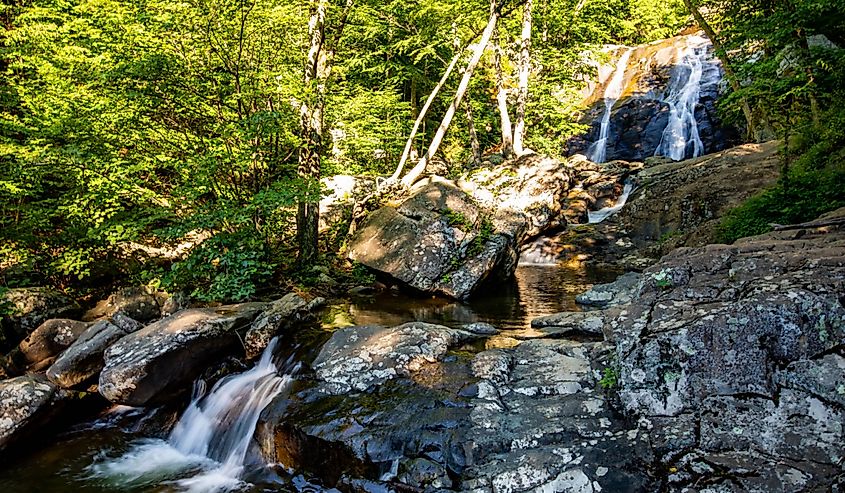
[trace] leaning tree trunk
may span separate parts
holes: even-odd
[[[722,44],[717,34],[703,16],[697,7],[693,4],[693,0],[684,0],[685,5],[695,20],[704,31],[713,44],[714,50],[722,65],[731,88],[735,92],[739,92],[741,88],[737,77],[731,66],[727,53]],[[741,108],[747,123],[747,138],[759,141],[760,137],[757,130],[753,113],[751,107],[746,98],[742,97],[740,100]]]
[[[424,171],[429,160],[435,155],[456,112],[468,88],[470,80],[475,68],[479,62],[496,26],[499,14],[495,8],[491,13],[490,19],[482,34],[480,41],[473,51],[472,57],[468,63],[453,100],[436,132],[426,153],[401,181],[402,185],[407,188],[417,181]]]
[[[513,137],[513,148],[516,155],[522,155],[524,151],[525,115],[528,96],[528,86],[530,71],[530,55],[532,24],[532,0],[526,0],[523,13],[522,35],[519,74],[516,116],[516,122]]]
[[[502,67],[502,57],[501,40],[497,29],[494,42],[495,48],[495,57],[494,61],[497,85],[496,92],[497,105],[500,116],[500,122],[502,138],[502,154],[507,158],[513,155],[513,130],[509,114],[507,103],[507,91],[505,87],[504,78]]]
[[[398,179],[402,172],[409,155],[412,145],[420,126],[424,120],[428,110],[451,73],[461,56],[463,50],[458,50],[453,57],[437,85],[433,88],[424,105],[418,114],[396,169],[388,180],[390,183],[394,182]]]

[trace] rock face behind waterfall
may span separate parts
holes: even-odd
[[[662,141],[673,110],[673,87],[683,83],[689,70],[683,62],[683,54],[704,41],[700,35],[684,35],[635,47],[627,61],[621,96],[614,104],[611,113],[605,155],[607,160],[641,161],[655,154]],[[716,102],[720,94],[721,66],[712,52],[712,47],[707,42],[701,68],[702,82],[699,87],[697,101],[692,108],[703,149],[699,155],[716,152],[739,142],[737,131],[722,124],[717,115]],[[586,134],[573,139],[568,144],[568,154],[586,153],[591,144],[599,139],[600,126],[605,107],[603,96],[617,63],[627,50],[623,48],[612,51],[611,64],[600,69],[600,82],[592,83],[585,89],[585,103],[589,108],[582,119],[592,127]],[[693,157],[689,151],[685,157]]]
[[[349,258],[381,273],[391,281],[420,292],[441,294],[458,299],[466,299],[487,281],[510,276],[515,268],[520,244],[526,237],[536,235],[561,223],[566,193],[571,183],[571,172],[564,163],[534,154],[499,165],[487,164],[455,182],[434,176],[415,185],[409,198],[397,206],[386,206],[372,213],[361,225],[349,244]]]

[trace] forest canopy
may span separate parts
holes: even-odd
[[[453,60],[467,61],[494,10],[500,15],[491,48],[483,52],[458,113],[435,156],[457,174],[473,157],[471,140],[482,152],[503,145],[497,95],[504,86],[506,104],[516,108],[521,65],[530,80],[524,106],[525,146],[552,156],[563,153],[562,140],[578,132],[579,91],[597,69],[586,57],[607,44],[633,45],[671,36],[697,24],[690,11],[702,12],[722,40],[724,55],[735,71],[732,95],[725,99],[724,112],[742,127],[742,105],[775,136],[798,133],[808,125],[828,129],[801,146],[842,146],[842,50],[827,50],[814,42],[816,34],[842,46],[843,8],[838,0],[757,2],[708,0],[701,5],[679,0],[546,0],[493,2],[435,0],[378,2],[340,1],[193,0],[189,1],[35,0],[3,5],[1,67],[5,81],[0,90],[0,271],[7,286],[47,283],[71,290],[120,278],[190,291],[201,300],[242,300],[252,297],[262,284],[281,275],[305,275],[308,265],[327,261],[344,242],[344,228],[317,237],[312,208],[320,196],[319,177],[342,173],[386,176],[395,170],[417,116]],[[456,69],[431,103],[412,144],[420,154],[425,151],[457,89],[462,75]],[[197,244],[187,256],[162,260],[149,252],[189,241]],[[522,55],[526,3],[533,19],[527,63]],[[784,50],[794,50],[784,77]]]

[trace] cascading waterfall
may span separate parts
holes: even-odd
[[[169,481],[182,491],[200,493],[232,491],[247,485],[242,479],[248,450],[261,412],[273,399],[288,387],[298,368],[290,359],[282,366],[283,376],[273,360],[273,352],[278,340],[274,339],[251,370],[221,379],[206,396],[204,381],[198,381],[190,404],[166,441],[158,439],[149,439],[136,442],[131,449],[120,457],[101,459],[90,467],[93,476],[128,486],[135,486]]]
[[[663,101],[669,105],[669,121],[662,135],[661,140],[655,152],[655,156],[667,156],[676,161],[691,157],[701,156],[704,152],[704,145],[701,140],[695,115],[695,109],[698,104],[702,87],[709,84],[718,84],[721,79],[719,67],[710,63],[710,49],[712,45],[708,39],[698,36],[689,36],[686,48],[678,48],[677,63],[674,68],[666,95]]]
[[[605,89],[604,96],[605,109],[600,124],[600,129],[599,138],[588,148],[587,155],[588,159],[597,163],[603,163],[606,159],[606,153],[612,108],[621,96],[623,91],[624,76],[633,48],[628,48],[622,55],[619,60],[612,76]]]
[[[623,188],[623,191],[613,206],[606,207],[596,211],[588,211],[588,223],[591,224],[599,223],[603,221],[608,217],[619,211],[625,204],[630,194],[634,188],[633,183],[629,181],[626,181]]]

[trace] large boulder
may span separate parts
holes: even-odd
[[[0,452],[15,442],[25,437],[47,419],[52,413],[58,399],[56,387],[41,376],[23,376],[7,380],[0,381]]]
[[[58,386],[65,388],[70,388],[88,381],[97,375],[104,366],[104,353],[109,346],[126,335],[139,330],[143,327],[140,323],[122,314],[118,313],[109,319],[96,322],[83,332],[75,342],[57,358],[47,371],[47,377]]]
[[[524,228],[524,222],[520,222],[516,228],[493,226],[493,220],[472,198],[448,180],[432,179],[416,185],[411,196],[397,207],[387,206],[372,213],[360,226],[350,241],[348,257],[413,290],[428,293],[437,293],[460,299],[467,298],[490,278],[506,278],[512,274],[516,266],[516,246]]]
[[[0,350],[10,349],[16,345],[27,335],[48,319],[73,317],[79,314],[80,308],[76,302],[64,294],[45,288],[17,288],[8,290],[0,296],[0,308],[10,313],[0,318]]]
[[[394,327],[352,327],[335,332],[314,362],[315,376],[309,387],[278,399],[265,410],[259,424],[259,441],[267,458],[316,477],[325,485],[348,489],[361,484],[404,491],[454,490],[459,491],[644,491],[657,485],[650,475],[651,453],[647,445],[647,434],[616,415],[603,394],[596,392],[597,371],[612,353],[605,343],[539,340],[526,342],[513,349],[495,349],[472,355],[462,346],[476,336],[464,331],[423,323],[409,323]]]
[[[88,328],[92,324],[68,319],[51,319],[44,322],[24,339],[9,355],[8,361],[13,366],[17,373],[21,373],[26,369],[38,371],[52,364],[54,358],[76,341]]]
[[[315,316],[314,311],[325,303],[325,299],[317,297],[309,302],[296,293],[290,293],[273,302],[258,316],[244,336],[244,344],[247,358],[251,359],[260,355],[269,344],[272,338],[304,323],[314,320]]]
[[[123,337],[109,347],[105,353],[105,365],[99,377],[99,393],[112,402],[134,406],[142,406],[165,400],[174,393],[186,389],[197,376],[213,362],[240,345],[238,331],[246,328],[256,318],[266,305],[262,303],[245,303],[215,308],[193,309],[184,310]]]
[[[495,211],[494,217],[503,223],[517,220],[525,225],[518,228],[522,235],[512,234],[520,244],[527,238],[536,236],[549,229],[565,224],[562,220],[567,193],[573,181],[573,173],[568,163],[546,156],[531,153],[512,160],[496,163],[487,161],[458,180],[457,185],[472,196],[477,203],[488,210]]]
[[[611,304],[589,316],[603,321],[603,331],[616,348],[615,360],[609,360],[605,372],[618,394],[621,409],[647,429],[653,452],[672,474],[665,476],[669,490],[685,490],[706,482],[721,491],[807,491],[828,487],[844,474],[842,439],[845,434],[845,410],[842,395],[845,390],[845,305],[845,224],[845,207],[813,223],[742,240],[735,244],[677,249],[641,275],[616,286],[603,286],[594,295],[606,293]],[[537,324],[570,325],[584,314],[538,319]],[[621,304],[611,303],[622,293]]]
[[[96,306],[86,312],[83,316],[83,320],[89,321],[112,316],[117,313],[123,313],[131,318],[143,322],[147,322],[159,318],[162,314],[156,295],[141,287],[128,287],[119,289],[104,300],[98,302]]]

